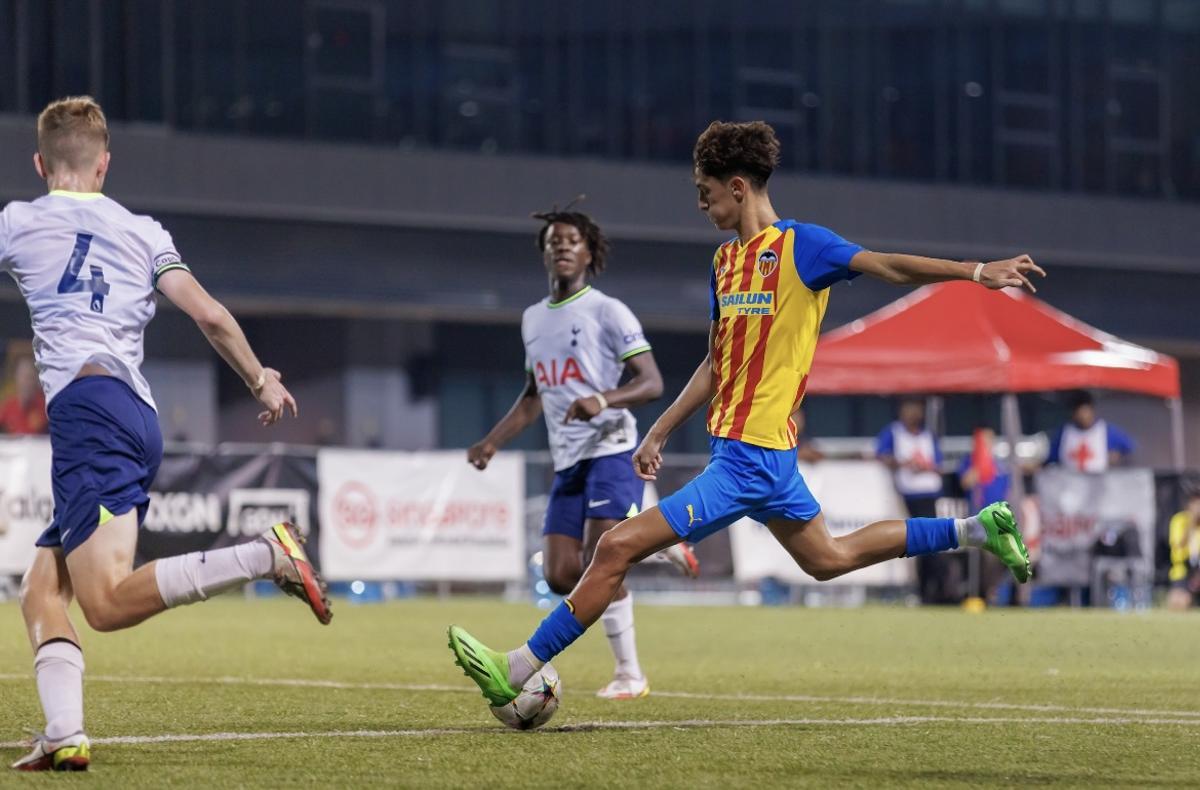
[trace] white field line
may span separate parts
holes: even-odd
[[[934,707],[956,709],[1019,711],[1037,713],[1088,714],[1138,717],[1183,718],[1200,720],[1200,711],[1076,706],[1031,703],[981,702],[853,696],[841,697],[804,695],[729,694],[665,691],[652,690],[654,697],[717,701],[748,702],[788,702],[841,705]],[[92,682],[188,685],[197,684],[265,686],[448,693],[478,693],[474,687],[459,685],[358,682],[327,680],[236,677],[188,677],[85,675],[86,680]],[[16,674],[0,674],[0,681],[33,681],[32,675]]]
[[[1000,717],[906,716],[867,718],[785,718],[754,720],[689,719],[674,721],[608,721],[586,722],[550,728],[540,731],[546,733],[666,729],[699,729],[753,727],[807,726],[883,727],[949,723],[986,725],[1043,724],[1099,726],[1143,725],[1197,727],[1200,722],[1192,719],[1172,719],[1088,717],[1022,718]],[[134,745],[193,742],[252,741],[286,739],[382,738],[434,737],[468,735],[506,736],[508,731],[493,725],[471,728],[435,728],[388,730],[310,731],[243,733],[231,732],[199,734],[171,734],[152,736],[119,736],[94,738],[91,742],[97,745]],[[13,749],[27,747],[26,741],[0,742],[0,749]]]

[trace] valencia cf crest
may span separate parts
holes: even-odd
[[[760,253],[757,260],[757,271],[761,277],[766,278],[775,272],[779,264],[779,256],[772,250],[768,249]]]

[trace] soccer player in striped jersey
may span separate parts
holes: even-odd
[[[177,253],[170,234],[149,217],[135,215],[100,192],[109,167],[108,131],[103,111],[90,97],[70,97],[52,103],[38,116],[36,166],[50,193],[31,202],[10,202],[0,214],[0,269],[14,278],[31,312],[36,364],[47,401],[52,458],[53,521],[37,540],[35,556],[20,588],[21,607],[33,651],[36,683],[46,720],[45,730],[34,738],[32,751],[11,766],[19,771],[86,770],[90,763],[90,743],[84,731],[81,640],[67,613],[73,597],[93,629],[107,632],[131,627],[166,609],[198,601],[256,578],[271,578],[286,592],[303,600],[323,624],[331,619],[322,581],[311,566],[291,525],[278,523],[257,540],[232,547],[171,557],[132,568],[139,527],[149,504],[148,492],[162,457],[162,436],[149,386],[140,371],[144,331],[155,312],[155,289],[188,314],[263,407],[259,422],[269,426],[297,406],[276,371],[261,365],[232,315],[201,287]]]
[[[601,535],[641,509],[644,483],[635,472],[631,459],[637,443],[636,421],[629,409],[662,395],[662,379],[639,321],[626,305],[594,288],[589,281],[605,269],[609,242],[589,215],[567,209],[534,215],[544,223],[536,238],[549,279],[549,296],[526,309],[522,319],[522,337],[526,353],[525,386],[514,405],[480,442],[468,449],[468,461],[482,471],[497,450],[544,414],[555,473],[543,524],[545,578],[553,592],[564,596],[575,587]],[[648,695],[650,687],[638,660],[634,634],[632,596],[623,584],[617,586],[601,617],[616,663],[613,680],[597,692],[601,698],[626,699]],[[667,556],[691,576],[698,567],[689,547],[679,543]]]
[[[526,644],[507,653],[491,650],[456,625],[448,632],[456,660],[493,706],[510,701],[533,673],[574,641],[598,618],[633,562],[680,540],[697,541],[746,516],[764,523],[803,570],[820,581],[886,560],[952,549],[962,545],[979,546],[997,555],[1022,584],[1029,578],[1029,559],[1008,503],[994,503],[968,519],[909,518],[877,522],[836,539],[828,533],[820,508],[797,470],[795,427],[789,417],[801,403],[832,285],[865,273],[900,286],[969,279],[987,288],[1030,287],[1029,276],[1045,273],[1026,255],[988,263],[956,261],[869,251],[822,227],[779,217],[771,204],[766,185],[779,159],[779,142],[767,123],[713,123],[700,137],[694,150],[694,178],[701,210],[718,228],[738,234],[718,248],[710,267],[711,308],[708,353],[681,394],[650,429],[635,454],[634,463],[643,479],[654,480],[668,436],[706,403],[713,456],[705,471],[678,491],[602,536],[586,573],[569,597],[543,621]]]

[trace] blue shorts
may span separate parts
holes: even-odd
[[[584,536],[584,523],[586,519],[624,519],[640,511],[645,483],[634,473],[631,450],[622,453],[583,460],[572,466],[556,473],[549,496],[542,535],[555,534],[566,535],[582,541]]]
[[[149,504],[148,492],[162,459],[163,445],[156,412],[122,381],[111,376],[89,376],[74,381],[53,398],[48,408],[49,428],[52,451],[52,485],[55,509],[52,523],[35,542],[38,547],[61,547],[67,555],[89,538],[99,525],[103,510],[117,517],[137,507],[139,526]]]
[[[777,518],[806,521],[815,517],[821,510],[797,468],[797,449],[777,450],[764,448],[730,439],[711,437],[712,458],[703,472],[676,492],[658,502],[661,512],[674,531],[689,542],[696,542],[747,516],[762,523]]]

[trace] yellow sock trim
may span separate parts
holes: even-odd
[[[564,599],[564,602],[567,606],[570,612],[573,614],[575,613],[575,607],[570,599]]]
[[[103,525],[115,517],[104,505],[100,505],[99,510],[100,513],[99,518],[99,525]]]

